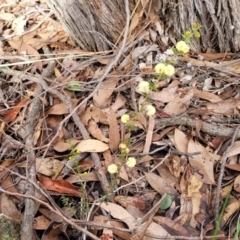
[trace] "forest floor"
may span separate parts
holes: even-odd
[[[167,46],[162,43],[154,24],[150,25],[139,34],[138,18],[133,17],[127,35],[123,33],[121,43],[115,50],[104,52],[96,52],[84,51],[76,47],[59,22],[49,10],[45,1],[24,1],[20,2],[0,0],[1,11],[0,16],[0,129],[1,144],[0,153],[0,212],[21,225],[22,234],[26,234],[29,230],[33,229],[35,239],[49,240],[78,239],[192,239],[238,239],[240,224],[239,220],[240,198],[240,140],[239,120],[240,110],[240,70],[239,53],[215,53],[211,51],[203,53],[193,51],[177,57],[174,76],[160,79],[155,70],[155,65],[172,57],[170,50],[174,45]],[[139,82],[148,81],[150,88],[145,94],[139,90]],[[147,103],[157,110],[149,117],[144,110]],[[129,122],[121,116],[130,117]]]

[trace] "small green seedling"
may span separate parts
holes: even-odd
[[[172,203],[172,199],[170,195],[167,195],[161,204],[160,207],[161,210],[165,210],[169,208],[170,207]]]

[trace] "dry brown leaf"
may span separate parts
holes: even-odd
[[[33,144],[36,145],[39,138],[41,134],[42,130],[43,119],[39,119],[36,127],[35,130],[33,138]]]
[[[174,137],[175,147],[176,147],[178,151],[185,153],[187,153],[188,143],[188,139],[184,132],[183,132],[177,128],[176,127],[174,133]]]
[[[122,160],[120,159],[116,156],[114,156],[114,162],[122,167],[120,169],[119,177],[127,182],[129,182],[129,180],[128,173],[127,173],[124,165],[122,165]]]
[[[79,181],[83,182],[92,181],[99,181],[96,171],[92,171],[88,173],[70,175],[66,180],[67,181],[71,183],[79,183]]]
[[[227,206],[224,212],[221,223],[221,230],[223,226],[230,220],[231,216],[239,210],[240,206],[240,200],[238,200],[234,198],[235,199],[231,199],[231,201]]]
[[[164,179],[157,175],[151,172],[147,173],[145,173],[145,176],[148,182],[152,187],[155,190],[162,195],[166,193],[172,196],[177,196],[178,194],[175,188],[167,183]]]
[[[9,174],[9,173],[5,176],[4,181],[1,181],[0,185],[3,189],[7,189],[9,192],[14,193],[19,193],[19,186],[17,190],[16,186],[17,185],[13,183],[13,179]],[[22,196],[14,195],[14,197],[20,200],[21,202],[23,198]],[[22,189],[23,191],[25,190],[23,189]]]
[[[26,102],[28,101],[29,97],[27,94],[26,96],[24,96],[22,100],[14,107],[13,106],[12,110],[10,110],[4,118],[3,121],[11,121],[15,120],[15,119],[23,106],[25,106]]]
[[[11,159],[5,159],[0,165],[0,172],[2,172],[6,170],[6,168],[7,168],[14,164],[15,162],[15,160]]]
[[[20,211],[17,208],[14,202],[8,197],[6,193],[1,193],[0,198],[0,208],[1,214],[3,214],[8,217],[12,219],[16,220],[20,222],[22,219],[22,215]]]
[[[117,150],[120,142],[120,135],[118,123],[116,116],[112,109],[111,109],[106,113],[109,125],[109,137],[110,143],[109,141],[109,146],[111,150],[112,151],[113,151]]]
[[[143,54],[148,54],[146,53],[151,52],[155,51],[155,53],[158,49],[158,45],[154,44],[150,45],[152,46],[142,46],[134,48],[134,49],[131,54],[131,60],[135,60],[136,59]]]
[[[91,105],[91,116],[95,121],[97,123],[99,122],[103,124],[108,124],[107,118],[104,113],[100,108],[93,105]]]
[[[176,116],[182,114],[187,111],[188,107],[190,103],[190,101],[193,96],[193,92],[191,89],[186,95],[182,97],[178,96],[175,97],[172,101],[167,104],[163,110],[166,113],[172,116]]]
[[[184,55],[182,58],[181,56],[179,60],[185,61],[187,62],[191,62],[192,65],[198,66],[217,67],[215,68],[221,67],[221,64],[218,64],[213,62],[207,61],[198,60],[190,57],[188,55]]]
[[[166,165],[168,164],[164,164],[160,165],[157,169],[157,170],[160,175],[164,180],[165,182],[174,187],[175,184],[178,183],[179,179],[177,178],[173,175],[172,174],[168,166]],[[154,161],[154,165],[157,165],[158,163],[158,161]]]
[[[239,175],[235,178],[234,183],[234,190],[238,192],[239,194],[240,192],[240,175]]]
[[[69,194],[78,197],[80,197],[81,194],[79,190],[79,187],[77,187],[68,182],[69,181],[63,180],[54,180],[50,178],[44,176],[40,174],[38,174],[38,179],[40,183],[41,183],[44,188],[44,189],[48,190],[53,191],[64,194]]]
[[[145,211],[149,208],[148,207],[145,201],[144,202],[141,198],[137,197],[127,196],[122,196],[118,195],[120,196],[116,196],[115,195],[114,200],[120,204],[125,208],[127,208],[127,206],[131,205],[135,207],[141,211]]]
[[[131,23],[129,27],[129,33],[131,33],[136,27],[137,26],[139,25],[139,22],[142,16],[143,15],[139,13],[141,12],[135,12],[135,13],[132,18],[131,21]]]
[[[55,159],[49,158],[43,158],[45,159],[40,158],[36,158],[36,170],[37,172],[42,174],[46,176],[52,177],[52,179],[56,179],[62,170],[64,166],[64,164],[60,161]]]
[[[175,80],[165,88],[164,88],[159,92],[150,92],[149,97],[150,99],[163,102],[163,103],[167,103],[173,101],[178,95],[176,94],[177,88],[178,90],[179,81],[177,81]]]
[[[93,99],[95,105],[101,108],[106,101],[112,94],[113,93],[118,82],[118,78],[116,77],[110,77],[101,84],[101,88],[94,94]]]
[[[103,152],[103,156],[105,161],[104,160],[105,166],[107,166],[113,163],[113,156],[111,155],[111,151],[109,150],[107,150]]]
[[[161,225],[154,222],[151,222],[151,223],[147,229],[146,233],[148,233],[148,234],[156,236],[156,237],[161,239],[162,238],[168,239],[168,238],[172,236],[161,226]],[[154,238],[145,236],[143,239],[144,240],[151,240]],[[140,230],[141,229],[145,226],[143,225],[144,226],[140,226]]]
[[[165,161],[165,163],[172,175],[177,178],[180,176],[181,170],[181,164],[180,164],[181,162],[180,157],[177,155],[170,155]],[[161,174],[160,175],[163,177]]]
[[[124,232],[120,230],[118,230],[114,228],[113,229],[113,233],[118,236],[122,239],[127,240],[129,240],[131,236],[129,232]],[[111,220],[110,222],[112,226],[116,227],[117,228],[125,228],[124,224],[121,222],[117,221],[113,221]]]
[[[61,104],[57,104],[52,107],[51,108],[47,110],[46,114],[49,115],[59,115],[68,114],[69,112],[64,103],[59,103]],[[73,107],[77,107],[76,106],[78,102],[78,100],[77,99],[73,99],[71,100],[72,102]]]
[[[204,91],[199,91],[201,90],[194,89],[194,97],[200,98],[206,100],[210,101],[210,102],[214,103],[222,101],[222,99],[218,96],[212,93]]]
[[[203,147],[200,143],[196,142],[195,142],[191,139],[190,141],[189,139],[188,149],[188,153],[199,152],[200,152],[200,154],[189,157],[189,161],[192,167],[195,169],[194,174],[198,179],[204,183],[211,184],[215,184],[213,167],[214,165],[214,160],[208,152],[205,147]]]
[[[240,164],[226,164],[226,167],[235,171],[236,171],[240,172]],[[240,185],[239,184],[239,186],[240,186]]]
[[[226,57],[230,56],[234,56],[238,53],[225,52],[221,53],[205,53],[199,52],[198,54],[204,57],[204,59],[209,60],[225,59]]]
[[[147,126],[147,120],[145,116],[142,112],[137,112],[135,113],[134,111],[133,115],[134,117],[129,119],[131,120],[128,123],[128,125],[133,126],[138,128],[143,129],[145,130]]]
[[[71,149],[75,144],[79,143],[80,140],[72,139],[68,139],[66,142],[64,139],[60,139],[55,145],[54,143],[53,149],[58,152],[64,152]]]
[[[96,60],[100,63],[104,65],[105,65],[109,64],[112,60],[113,57],[106,57],[104,58],[97,58]]]
[[[126,100],[121,94],[118,94],[115,101],[111,106],[111,108],[115,114],[120,108],[122,108],[124,105],[125,107]]]
[[[155,124],[155,118],[152,116],[150,116],[149,119],[149,124],[147,132],[147,134],[144,147],[143,153],[149,153],[151,144],[152,144],[152,140],[153,132]]]
[[[191,236],[185,228],[181,225],[166,217],[157,216],[153,218],[154,220],[155,221],[164,228],[166,228],[171,235],[176,236],[180,236],[191,237]]]
[[[79,150],[77,151],[84,152],[103,152],[109,149],[109,145],[102,142],[98,140],[92,139],[84,139],[86,140],[81,140],[74,149],[74,151]]]
[[[63,231],[64,233],[66,226],[67,225],[60,223],[61,224],[57,224],[53,222],[51,222],[51,224],[49,226],[44,232],[41,238],[41,240],[61,240],[60,236]]]
[[[201,192],[200,194],[200,190],[202,187],[203,183],[197,178],[193,175],[191,173],[189,180],[188,178],[187,193],[187,197],[191,197],[192,205],[192,212],[191,216],[190,225],[191,227],[195,228],[197,224],[197,222],[195,218],[196,214],[200,213],[200,207],[202,196]]]
[[[234,141],[234,144],[227,154],[227,157],[229,157],[237,155],[240,153],[240,141],[236,141],[235,143]]]
[[[240,65],[239,61],[237,62],[236,63],[234,59],[233,61],[228,62],[226,67],[225,68],[227,71],[238,74],[240,73]]]
[[[96,205],[100,206],[102,208],[115,218],[120,220],[127,224],[127,225],[131,231],[132,230],[135,229],[135,218],[130,214],[122,207],[117,204],[109,202],[107,203],[104,202],[100,203],[96,203]]]
[[[215,103],[208,103],[206,104],[206,108],[213,113],[224,115],[230,115],[234,113],[234,109],[239,107],[240,105],[240,100],[238,99],[228,99]]]
[[[38,230],[46,230],[49,226],[51,222],[48,218],[42,215],[43,216],[39,216],[34,218],[33,229]]]
[[[88,123],[88,128],[87,128],[90,134],[95,138],[101,141],[108,143],[109,141],[109,139],[104,136],[102,132],[99,128],[95,121],[91,119]]]
[[[29,55],[31,55],[40,56],[37,50],[32,46],[28,44],[24,43],[23,43],[21,39],[15,39],[17,40],[12,40],[8,41],[8,42],[12,48],[16,49],[17,51],[18,49],[18,53],[21,54],[24,52],[25,52]]]

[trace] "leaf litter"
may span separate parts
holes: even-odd
[[[126,55],[122,58],[97,89],[98,79],[102,76],[113,57],[107,53],[94,53],[77,49],[59,22],[40,11],[35,11],[36,6],[47,8],[45,1],[24,3],[35,13],[28,17],[17,17],[16,10],[24,13],[26,9],[15,3],[11,3],[11,7],[3,6],[1,21],[8,24],[1,25],[2,35],[5,40],[0,46],[1,60],[1,161],[0,212],[10,218],[23,221],[24,208],[17,208],[24,197],[25,187],[28,181],[27,174],[29,165],[35,164],[39,186],[33,197],[37,204],[33,229],[41,239],[73,239],[92,233],[98,239],[156,239],[160,238],[203,239],[213,236],[214,229],[215,209],[216,204],[221,207],[227,193],[231,191],[229,201],[224,212],[218,233],[222,238],[233,235],[239,225],[238,219],[240,184],[239,174],[240,170],[239,157],[240,152],[239,133],[230,149],[228,149],[235,129],[239,122],[240,101],[239,96],[239,64],[234,53],[199,53],[204,60],[197,59],[194,54],[187,54],[179,58],[176,66],[177,72],[173,77],[156,83],[156,90],[150,90],[148,97],[157,110],[153,117],[148,117],[140,110],[144,99],[137,86],[140,81],[155,81],[154,71],[155,57],[161,49],[155,39],[162,30],[161,24],[151,10],[150,14],[154,27],[142,30],[140,44],[131,44]],[[38,124],[32,133],[35,159],[32,163],[28,161],[27,153],[30,148],[26,140],[26,133],[29,123],[26,118],[34,107],[33,100],[38,97],[41,101],[41,116],[31,119]],[[129,147],[128,157],[136,157],[137,164],[133,169],[123,165],[117,177],[107,173],[107,167],[111,164],[121,165],[122,160],[119,146],[122,142]],[[133,43],[139,33],[139,27],[144,21],[144,6],[135,12],[132,19],[127,44]],[[47,84],[49,89],[57,89],[58,93],[63,94],[79,118],[80,122],[76,121],[68,105],[60,97],[49,90],[37,95],[37,79],[39,84]],[[45,46],[50,50],[54,64],[47,82],[39,80],[39,72],[52,65],[44,51]],[[226,165],[220,187],[220,191],[216,190],[223,160],[226,152]],[[166,193],[171,206],[154,208]],[[75,223],[80,224],[85,223],[87,232],[83,233],[76,227],[76,232],[70,225]],[[129,114],[131,118],[128,124],[132,129],[122,124],[120,119],[123,114]],[[105,176],[109,184],[108,192],[103,188],[102,179],[98,176]],[[78,125],[84,126],[86,133],[79,132]],[[100,160],[97,166],[93,160],[97,155]],[[32,26],[31,31],[26,30],[26,26]],[[89,61],[80,60],[79,56],[84,57]],[[168,43],[163,37],[162,42]],[[93,92],[92,98],[87,97]]]

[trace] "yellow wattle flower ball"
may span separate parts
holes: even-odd
[[[126,123],[130,120],[130,116],[127,114],[123,114],[121,117],[121,121],[122,123]]]
[[[146,107],[145,105],[144,111],[145,109],[145,113],[149,116],[153,116],[156,112],[156,111],[155,107],[151,105],[147,105]]]
[[[138,86],[138,88],[140,92],[148,94],[150,90],[149,86],[149,82],[145,81],[141,81]]]
[[[136,159],[133,157],[129,157],[126,162],[126,165],[131,168],[135,166],[136,164]]]
[[[197,28],[198,27],[198,23],[194,22],[192,25],[193,28]]]
[[[175,72],[175,68],[171,65],[169,63],[166,67],[165,65],[164,74],[168,76],[172,76]]]
[[[127,148],[126,144],[122,143],[119,144],[119,149],[123,149]]]
[[[194,34],[194,35],[196,38],[200,38],[201,36],[200,32],[196,31]]]
[[[185,34],[186,37],[191,37],[192,35],[193,34],[189,31],[186,31]]]
[[[129,153],[129,148],[125,145],[127,144],[122,143],[120,145],[119,143],[119,148],[121,151],[121,152],[126,154]]]
[[[155,72],[158,74],[163,74],[165,69],[166,65],[162,63],[158,63],[155,67]]]
[[[190,48],[188,44],[187,44],[183,41],[179,41],[178,43],[177,41],[176,48],[177,50],[182,53],[186,53],[189,52]]]
[[[118,166],[115,164],[110,164],[107,169],[109,173],[113,174],[118,172]]]

